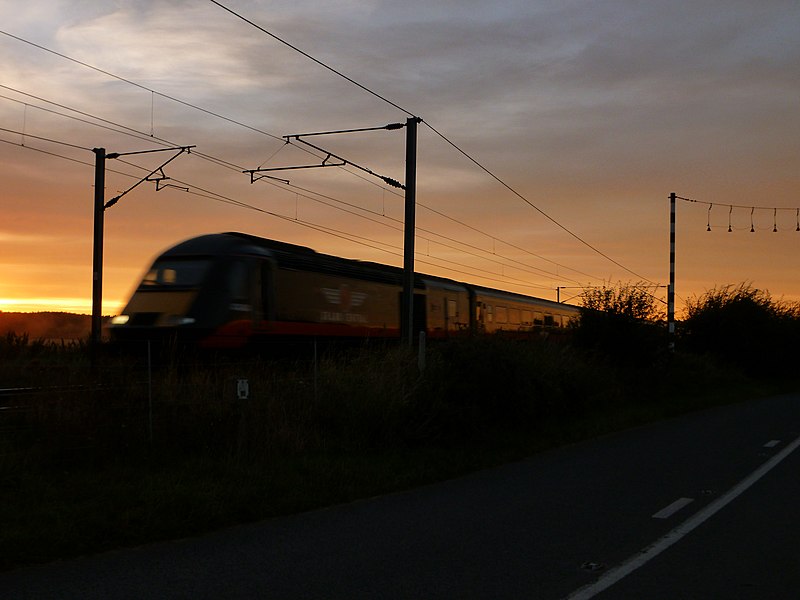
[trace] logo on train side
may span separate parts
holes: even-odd
[[[321,316],[321,320],[325,321],[340,322],[366,322],[365,316],[359,313],[355,313],[351,312],[352,309],[361,307],[367,298],[367,294],[363,292],[352,291],[349,285],[343,284],[336,288],[321,288],[321,291],[328,304],[337,306],[338,310],[334,311],[322,311]]]

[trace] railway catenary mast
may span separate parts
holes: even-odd
[[[670,242],[669,259],[670,263],[669,268],[668,305],[668,345],[671,352],[675,349],[675,260],[676,213],[676,193],[670,193]]]

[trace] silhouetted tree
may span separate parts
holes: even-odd
[[[614,286],[587,289],[581,295],[582,312],[575,333],[575,345],[603,356],[611,362],[626,365],[650,365],[662,356],[666,348],[663,323],[663,310],[645,283],[620,283]]]

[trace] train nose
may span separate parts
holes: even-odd
[[[113,326],[122,327],[126,326],[133,327],[174,327],[192,325],[197,321],[193,318],[178,314],[171,314],[156,312],[136,312],[138,313],[123,314],[113,318],[111,322]]]

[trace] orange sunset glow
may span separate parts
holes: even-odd
[[[718,286],[748,282],[778,298],[800,302],[800,41],[800,3],[776,1],[719,3],[706,1],[492,2],[246,2],[178,2],[109,3],[47,0],[0,5],[0,311],[91,313],[95,147],[121,156],[107,160],[105,200],[124,195],[104,212],[103,314],[117,315],[154,256],[180,240],[206,233],[236,231],[307,246],[325,253],[395,265],[402,265],[403,192],[354,166],[266,172],[253,182],[247,170],[323,164],[329,151],[379,175],[404,181],[405,130],[384,130],[315,137],[323,152],[284,139],[290,134],[376,127],[421,116],[418,142],[416,271],[551,299],[573,300],[584,287],[624,281],[646,281],[663,300],[669,273],[669,193],[678,193],[676,282],[679,314],[686,298]],[[182,154],[171,148],[194,146]]]

